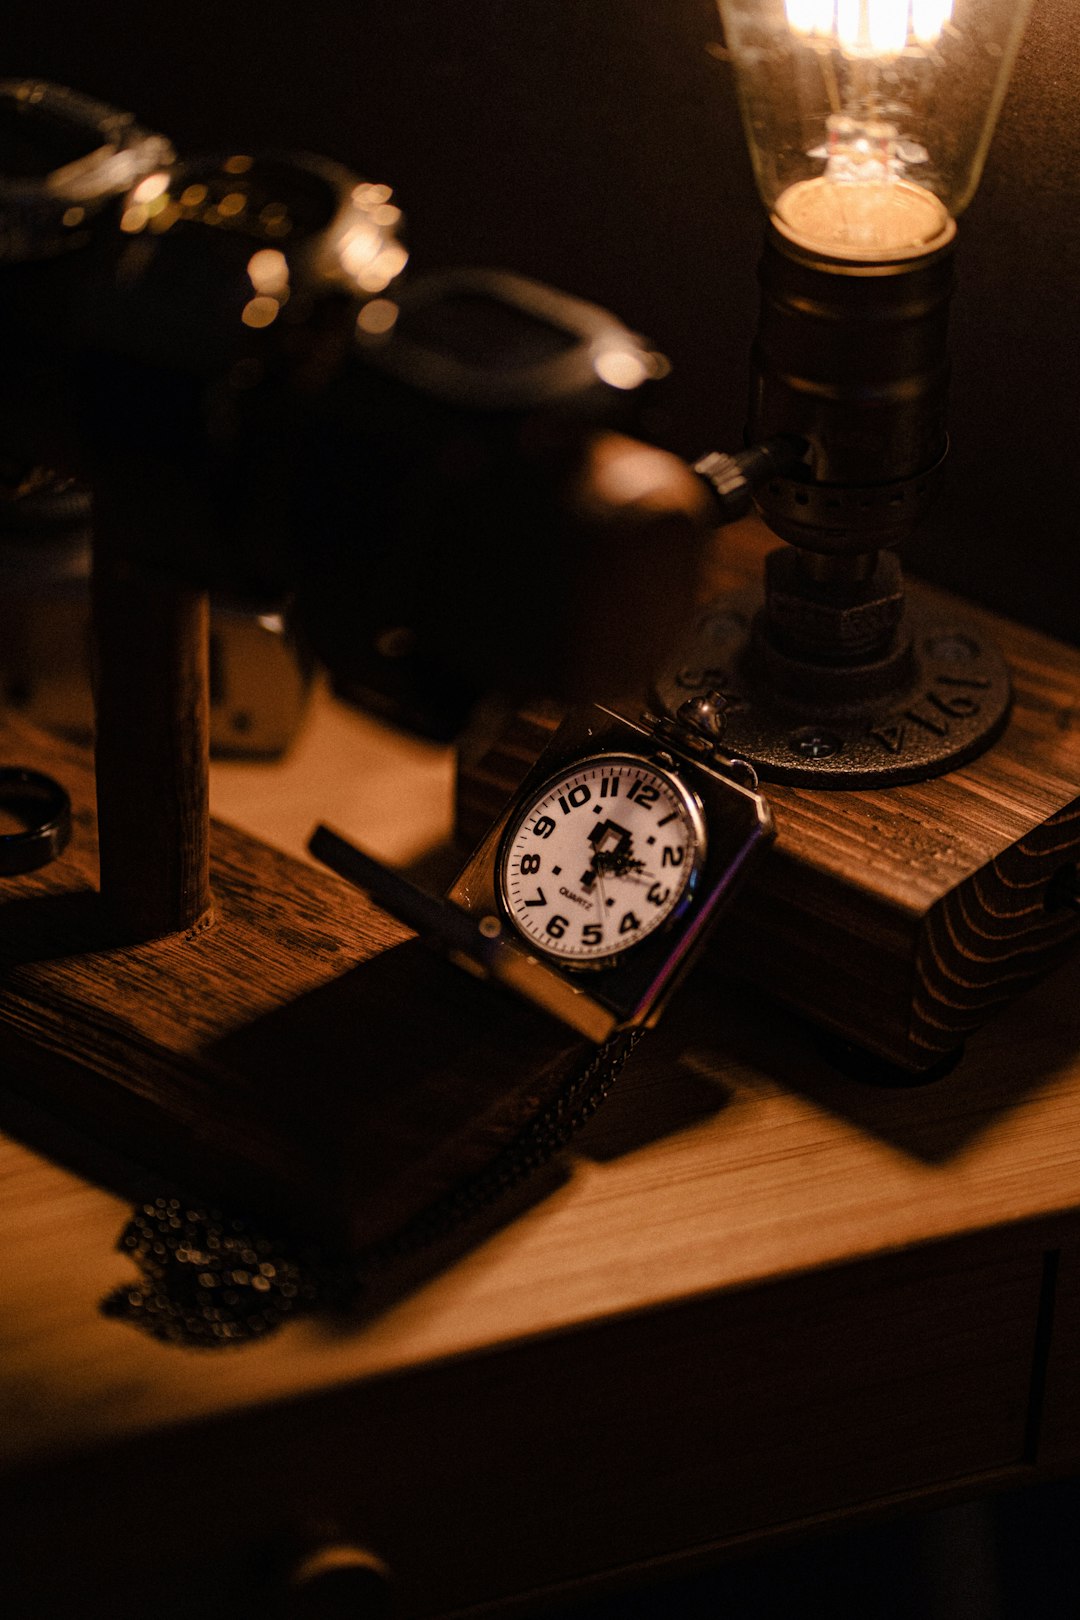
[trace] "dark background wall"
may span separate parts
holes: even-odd
[[[181,149],[297,144],[341,158],[368,177],[392,182],[407,213],[410,244],[418,264],[492,263],[520,270],[602,303],[657,342],[676,365],[652,427],[659,441],[684,454],[739,441],[760,224],[714,0],[267,0],[186,0],[172,8],[115,0],[27,4],[4,24],[3,72],[55,78],[129,107],[170,134]],[[1080,418],[1080,43],[1072,0],[1037,0],[981,190],[963,224],[954,323],[953,451],[949,492],[911,560],[925,573],[1066,637],[1080,639],[1080,541],[1077,432]]]

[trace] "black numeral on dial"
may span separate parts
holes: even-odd
[[[628,790],[627,799],[635,801],[643,807],[648,807],[654,804],[659,797],[659,792],[656,787],[639,779],[634,781]]]
[[[579,783],[568,790],[567,795],[558,797],[558,802],[564,815],[569,815],[572,809],[577,808],[589,801],[591,797],[591,790],[588,785]]]
[[[500,901],[526,942],[567,966],[610,963],[636,956],[643,941],[659,933],[668,919],[680,915],[682,902],[690,896],[701,855],[697,841],[705,832],[690,790],[659,762],[613,752],[570,764],[562,774],[551,777],[521,816],[501,851],[498,881]]]

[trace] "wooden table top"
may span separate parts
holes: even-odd
[[[42,1141],[41,1122],[5,1113],[14,1134],[0,1138],[0,1451],[7,1466],[106,1444],[120,1436],[476,1352],[596,1320],[956,1235],[1075,1210],[1080,1203],[1080,962],[1077,958],[972,1038],[964,1061],[950,1076],[929,1086],[884,1090],[840,1075],[799,1021],[736,985],[694,982],[631,1060],[614,1094],[563,1160],[561,1182],[458,1261],[374,1318],[355,1324],[299,1318],[262,1342],[209,1354],[167,1346],[100,1312],[101,1299],[134,1275],[131,1263],[115,1246],[131,1209],[122,1199],[18,1139]],[[213,774],[214,812],[297,855],[315,819],[327,818],[391,862],[414,865],[433,858],[449,826],[454,761],[448,749],[406,741],[319,693],[307,729],[288,761],[274,766],[217,765]]]

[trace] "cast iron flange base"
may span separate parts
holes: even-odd
[[[918,587],[909,582],[902,633],[910,641],[910,658],[897,660],[898,679],[885,694],[867,696],[858,669],[851,669],[849,681],[838,683],[835,670],[818,684],[808,677],[806,693],[792,689],[781,695],[757,649],[754,625],[761,608],[761,591],[753,590],[708,607],[655,683],[653,699],[663,713],[673,714],[688,697],[718,688],[729,704],[723,750],[751,761],[763,780],[827,789],[853,789],[892,785],[935,777],[974,758],[998,737],[1008,718],[1011,696],[1008,668],[995,643],[961,614],[943,616],[940,603],[922,604]]]

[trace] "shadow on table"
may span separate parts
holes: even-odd
[[[1080,959],[1072,960],[973,1034],[954,1066],[946,1073],[921,1077],[902,1074],[891,1065],[832,1037],[758,988],[700,973],[683,991],[662,1024],[635,1055],[633,1073],[589,1132],[586,1151],[600,1159],[614,1158],[703,1118],[736,1092],[790,1091],[922,1162],[941,1165],[970,1146],[1008,1112],[1075,1066],[1080,1040]]]

